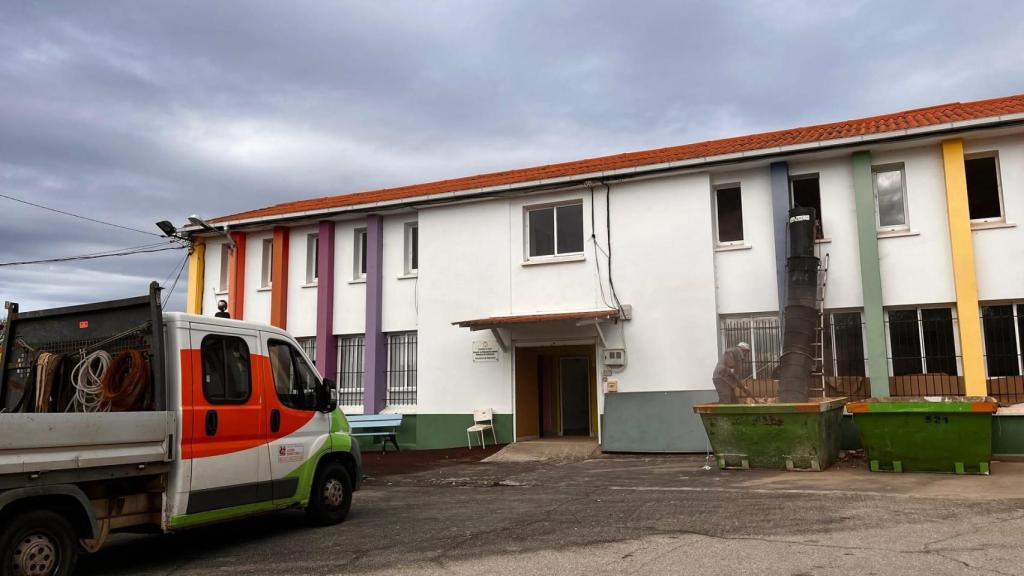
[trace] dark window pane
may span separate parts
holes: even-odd
[[[919,330],[916,310],[895,310],[889,312],[890,352],[892,356],[893,374],[895,376],[918,374],[922,373],[921,351]]]
[[[792,180],[792,193],[793,207],[810,207],[815,209],[815,228],[816,238],[820,239],[824,237],[822,224],[819,179],[817,175],[812,177],[802,178],[797,178]]]
[[[418,270],[418,226],[414,226],[410,228],[410,236],[411,234],[410,242],[411,246],[410,247],[411,255],[410,253],[411,267],[412,270]]]
[[[243,403],[250,397],[251,385],[249,350],[244,340],[234,337],[209,335],[203,338],[201,348],[203,387],[204,397],[211,403]]]
[[[835,375],[840,376],[865,376],[864,349],[860,313],[853,312],[832,314],[836,368]]]
[[[316,388],[317,380],[312,370],[294,347],[284,342],[271,340],[268,344],[268,351],[276,393],[282,404],[288,407],[301,410],[314,410],[316,406]]]
[[[931,374],[938,373],[954,376],[958,374],[951,309],[944,308],[942,309],[921,309],[921,316],[927,372]]]
[[[1012,305],[982,307],[983,329],[985,341],[986,360],[989,377],[1008,376],[1019,375],[1017,339]]]
[[[364,275],[367,273],[367,233],[363,231],[359,233],[360,253],[360,273]]]
[[[719,189],[716,191],[717,201],[718,235],[719,242],[731,242],[743,240],[743,225],[741,191],[739,187]]]
[[[582,252],[584,243],[583,234],[583,217],[582,204],[566,206],[556,208],[557,224],[557,253],[561,254]]]
[[[996,157],[983,157],[965,160],[970,219],[997,218],[1001,216]]]
[[[532,210],[528,212],[529,220],[529,256],[549,256],[554,254],[554,208],[548,208],[546,209]]]

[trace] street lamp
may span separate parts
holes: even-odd
[[[229,234],[225,231],[215,227],[206,221],[200,218],[196,215],[192,215],[188,217],[190,223],[203,229],[204,230],[223,236],[227,241],[232,251],[236,250],[236,244]]]

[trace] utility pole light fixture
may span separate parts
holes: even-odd
[[[210,232],[223,236],[227,241],[232,251],[236,250],[236,244],[229,234],[224,230],[218,228],[194,214],[188,217],[189,222],[194,225],[199,227],[204,230]]]

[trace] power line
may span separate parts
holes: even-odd
[[[126,249],[119,251],[112,251],[74,256],[26,261],[20,261],[0,263],[0,267],[4,267],[48,263],[56,263],[83,260],[99,259],[99,258],[123,256],[137,254],[186,249],[188,247],[179,245],[169,246],[157,245],[161,247]]]
[[[73,213],[42,205],[34,203],[4,194],[0,194],[0,197],[31,206],[53,212],[96,223],[157,237],[164,237],[163,235],[131,227],[96,219]]]

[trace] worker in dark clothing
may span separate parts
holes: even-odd
[[[228,304],[225,300],[222,299],[217,302],[218,312],[214,314],[216,318],[231,318],[230,314],[227,312]]]
[[[739,372],[744,364],[749,361],[750,346],[745,342],[740,342],[737,346],[729,348],[724,352],[721,359],[716,366],[713,375],[713,382],[719,397],[719,403],[726,404],[737,403],[737,391],[742,388]]]

